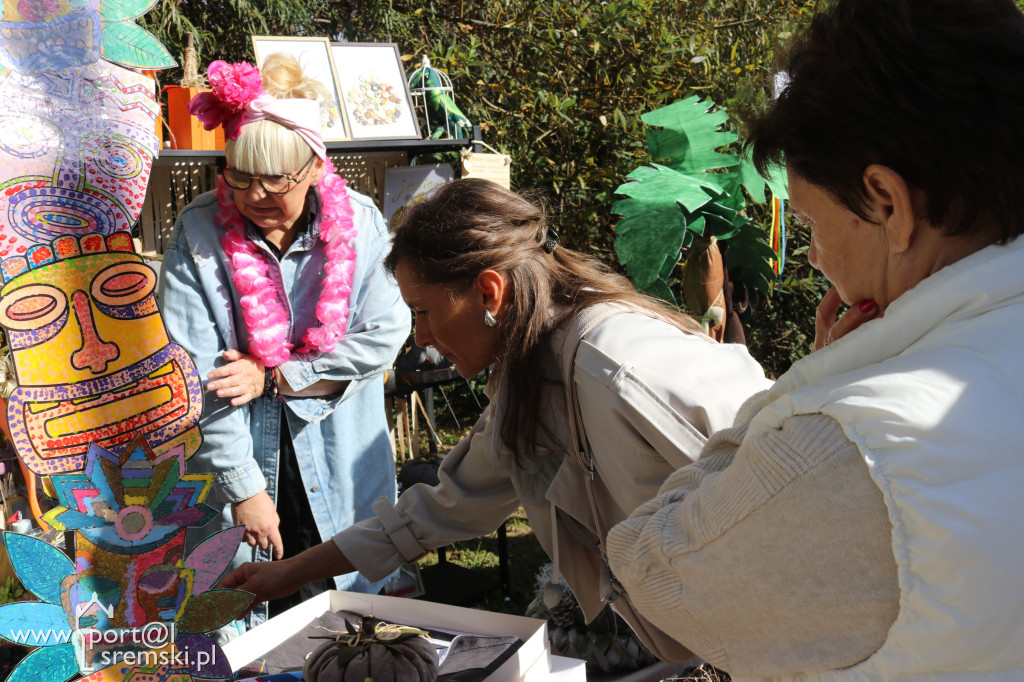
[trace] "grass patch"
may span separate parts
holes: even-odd
[[[496,532],[480,538],[454,543],[446,548],[447,561],[456,565],[475,570],[494,582],[496,587],[465,605],[474,608],[516,615],[524,615],[528,604],[534,599],[536,576],[540,568],[550,561],[534,535],[524,511],[521,507],[506,522],[506,528],[509,560],[510,598],[506,602],[500,594],[498,544]],[[418,562],[421,568],[437,565],[437,552],[430,552]]]

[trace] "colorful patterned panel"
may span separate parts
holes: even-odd
[[[8,0],[4,0],[0,27],[0,64],[23,74],[31,75],[91,64],[101,58],[136,69],[162,69],[176,66],[175,61],[154,36],[132,21],[152,8],[157,0]]]
[[[154,156],[159,149],[153,126],[158,112],[152,79],[100,61],[92,65],[28,77],[15,73],[0,83],[0,190],[0,260],[25,253],[35,244],[49,244],[61,235],[108,234],[129,230],[140,215]]]
[[[0,64],[21,73],[30,75],[93,63],[99,59],[102,45],[102,26],[98,12],[79,3],[73,9],[66,0],[5,0],[3,17],[0,23]]]
[[[204,524],[216,515],[215,511],[202,503],[213,482],[214,474],[182,475],[185,470],[184,448],[180,446],[158,456],[139,435],[118,456],[96,445],[90,445],[84,473],[55,476],[53,482],[59,505],[44,515],[44,520],[58,530],[77,530],[91,542],[106,550],[132,554],[147,552],[167,541],[185,527]]]

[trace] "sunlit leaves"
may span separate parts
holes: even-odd
[[[736,140],[735,132],[721,129],[729,117],[724,111],[714,109],[714,103],[694,96],[644,115],[641,119],[649,126],[647,136],[651,157],[666,164],[640,167],[628,176],[631,181],[619,187],[617,193],[628,197],[615,203],[612,210],[623,217],[617,227],[616,254],[637,286],[645,290],[666,290],[673,271],[665,268],[666,261],[677,259],[676,253],[689,245],[693,237],[723,241],[741,236],[745,244],[733,254],[730,243],[729,262],[742,269],[739,278],[755,289],[769,292],[771,270],[770,259],[775,255],[770,248],[759,249],[750,242],[759,238],[763,244],[768,240],[765,230],[748,228],[748,219],[741,214],[747,203],[741,187],[748,186],[754,197],[764,201],[764,180],[755,174],[750,176],[751,164],[737,153],[719,151]]]

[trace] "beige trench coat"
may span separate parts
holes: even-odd
[[[469,435],[442,459],[437,487],[418,484],[403,493],[396,506],[378,502],[376,516],[333,536],[337,546],[365,577],[375,579],[437,547],[491,533],[522,504],[538,541],[551,557],[557,541],[561,571],[589,621],[600,612],[608,586],[586,487],[588,474],[570,454],[571,428],[559,369],[563,330],[556,330],[548,336],[537,381],[543,381],[541,422],[536,455],[525,467],[516,465],[512,450],[499,438],[505,413],[503,395],[493,378],[484,391],[491,401]],[[696,459],[710,433],[732,425],[736,411],[747,397],[772,385],[742,345],[716,344],[641,313],[624,311],[605,320],[585,336],[576,354],[574,375],[582,418],[594,463],[593,491],[605,530],[628,517],[636,507],[654,497],[669,474]]]

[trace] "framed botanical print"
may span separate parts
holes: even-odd
[[[392,43],[331,43],[331,52],[340,93],[346,114],[351,138],[357,140],[384,139],[420,139],[420,133],[397,46]]]

